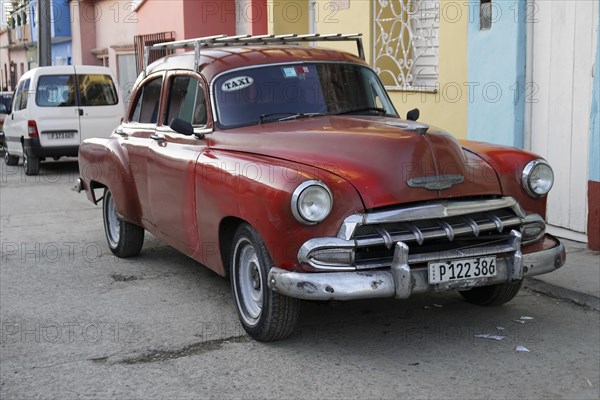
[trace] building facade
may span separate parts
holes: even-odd
[[[52,65],[68,65],[72,63],[72,51],[69,0],[50,0],[50,15],[44,16],[39,15],[39,9],[38,0],[2,0],[1,4],[2,8],[3,26],[0,30],[0,51],[1,87],[8,90],[13,90],[18,79],[27,71],[38,66],[38,26],[39,18],[46,18],[51,22],[51,39]]]
[[[468,80],[486,90],[468,102],[468,138],[499,143],[524,148],[539,154],[550,162],[555,172],[555,185],[548,198],[547,218],[550,232],[571,239],[588,243],[590,248],[600,251],[600,199],[598,185],[600,180],[598,89],[598,51],[600,10],[596,1],[571,0],[540,1],[536,0],[493,1],[489,3],[489,13],[485,14],[475,7],[470,8],[468,47]]]
[[[134,2],[107,0],[71,0],[70,9],[72,20],[71,26],[73,42],[73,62],[77,65],[96,65],[109,67],[115,76],[122,95],[127,103],[129,96],[137,75],[135,64],[134,37],[136,33],[137,25],[141,23]]]

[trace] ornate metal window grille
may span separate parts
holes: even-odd
[[[437,89],[438,78],[439,18],[439,0],[378,0],[373,2],[375,19],[374,30],[374,67],[386,87],[393,90],[412,90],[433,91]]]

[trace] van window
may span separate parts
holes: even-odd
[[[167,120],[162,122],[168,125],[174,118],[179,118],[188,122],[196,126],[206,125],[207,116],[206,109],[204,91],[197,80],[188,76],[183,77],[181,76],[173,79],[170,86],[168,103]]]
[[[13,111],[17,111],[25,109],[27,106],[29,89],[30,83],[30,79],[26,79],[19,84],[16,91],[15,96],[14,103],[13,108],[12,106]]]
[[[97,106],[116,105],[118,102],[118,96],[112,79],[109,75],[101,74],[78,74],[76,83],[73,75],[44,75],[40,76],[36,93],[36,104],[41,107],[60,107],[87,106]],[[79,98],[75,95],[78,94]]]
[[[148,82],[137,92],[140,93],[136,99],[135,107],[133,109],[133,113],[130,119],[131,122],[148,123],[156,123],[158,119],[158,109],[162,83],[162,77],[158,77]]]
[[[118,101],[117,93],[112,79],[110,75],[100,74],[78,74],[78,84],[80,96],[80,106],[97,106],[116,105]]]
[[[75,106],[76,104],[75,87],[75,80],[73,75],[41,75],[38,80],[38,84],[36,92],[36,104],[41,107],[62,107]]]
[[[14,96],[12,110],[14,111],[18,111],[20,110],[20,106],[22,93],[23,83],[25,82],[20,82],[18,85]]]

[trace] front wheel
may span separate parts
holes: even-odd
[[[482,306],[496,306],[504,304],[512,300],[518,293],[521,288],[523,281],[521,280],[513,283],[508,283],[486,286],[476,287],[466,291],[461,291],[459,292],[468,302]]]
[[[249,225],[243,224],[237,230],[233,240],[233,250],[231,258],[231,270],[230,277],[237,310],[242,325],[248,334],[256,340],[267,342],[285,338],[292,334],[296,326],[299,314],[300,300],[281,295],[271,290],[268,286],[267,282],[269,270],[273,267],[273,263],[261,238]]]
[[[126,258],[138,255],[141,251],[144,240],[144,229],[138,226],[122,220],[117,213],[112,194],[107,187],[104,192],[103,201],[103,215],[105,232],[110,250],[118,257],[122,258]]]

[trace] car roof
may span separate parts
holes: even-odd
[[[199,66],[199,71],[209,82],[222,72],[239,68],[261,65],[302,62],[349,62],[364,65],[369,65],[358,56],[342,51],[318,47],[307,47],[295,45],[248,45],[246,46],[227,46],[202,49],[200,53]],[[146,70],[148,75],[159,71],[179,69],[193,70],[195,65],[195,52],[186,52],[164,57],[149,65]]]

